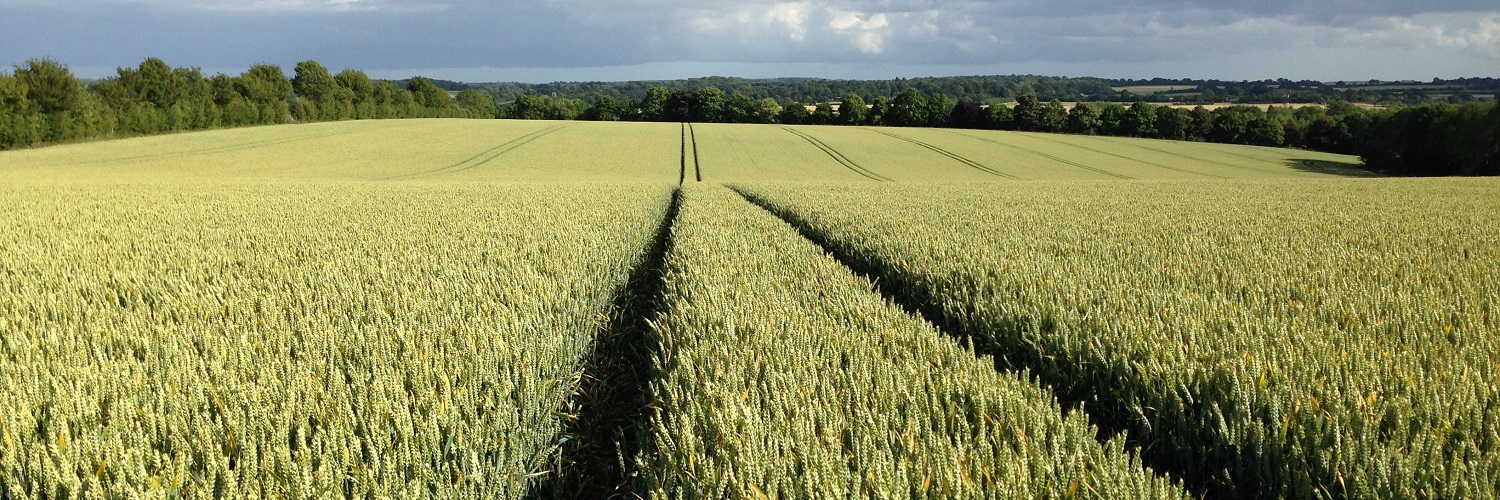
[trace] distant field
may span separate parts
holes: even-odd
[[[1142,139],[954,129],[484,120],[391,120],[244,128],[0,152],[0,439],[0,498],[117,497],[464,497],[997,498],[1484,497],[1500,488],[1500,238],[1500,183],[1490,179],[1371,178],[1354,157],[1289,149]]]
[[[687,178],[708,181],[976,181],[1096,179],[1159,179],[1313,177],[1330,173],[1361,175],[1354,157],[1301,150],[1137,139],[969,130],[709,124],[624,123],[485,120],[396,120],[343,122],[236,129],[97,142],[7,152],[0,156],[0,181],[174,182],[215,180],[372,181],[676,182],[686,167]]]
[[[1171,92],[1196,89],[1198,86],[1190,85],[1146,85],[1142,86],[1133,86],[1111,87],[1115,92],[1123,91],[1141,95],[1148,95],[1163,92]]]
[[[7,152],[0,164],[0,178],[36,178],[57,180],[174,181],[200,179],[357,180],[407,181],[416,180],[604,181],[617,180],[676,182],[679,143],[676,124],[631,124],[584,122],[536,122],[501,120],[383,120],[257,127],[95,142]]]

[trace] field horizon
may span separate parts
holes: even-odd
[[[887,180],[920,181],[1244,178],[1284,178],[1377,175],[1360,168],[1357,157],[1295,149],[1147,139],[980,130],[794,125],[489,120],[476,122],[454,119],[407,119],[273,125],[91,141],[0,152],[0,177],[22,178],[29,172],[43,177],[73,175],[76,180],[119,178],[143,171],[180,173],[189,178],[243,177],[365,180],[452,179],[538,181],[586,178],[593,180],[658,180],[664,170],[700,161],[707,164],[705,181],[754,180],[755,174],[774,175],[760,180]],[[795,169],[763,165],[796,163]],[[913,165],[929,170],[915,173]]]
[[[1484,497],[1500,485],[1500,245],[1500,178],[1389,178],[1363,170],[1355,157],[1293,149],[1129,138],[955,129],[679,123],[410,119],[260,126],[0,151],[0,388],[0,497],[487,497],[504,498],[905,496],[919,498]]]

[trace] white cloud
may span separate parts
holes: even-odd
[[[788,31],[788,37],[795,41],[802,41],[806,39],[807,31],[805,25],[808,15],[810,4],[805,2],[796,3],[778,3],[771,6],[765,16],[771,22],[783,25]]]
[[[1411,17],[1389,17],[1369,19],[1357,25],[1338,29],[1338,33],[1348,43],[1366,44],[1384,47],[1405,48],[1441,48],[1479,51],[1500,58],[1500,14],[1491,13],[1479,15],[1434,15]]]
[[[883,52],[890,22],[885,13],[877,13],[870,15],[855,11],[846,11],[830,10],[831,18],[827,25],[845,38],[862,53],[870,55],[877,55]]]

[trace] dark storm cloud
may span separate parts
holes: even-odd
[[[1029,64],[1138,63],[1160,69],[1176,62],[1186,75],[1203,61],[1254,55],[1271,60],[1284,53],[1288,67],[1265,70],[1290,76],[1311,71],[1298,55],[1403,53],[1420,55],[1421,61],[1393,61],[1376,68],[1347,67],[1353,78],[1407,63],[1413,72],[1438,68],[1464,74],[1491,75],[1500,64],[1500,7],[1478,0],[1431,2],[1390,1],[1069,0],[1047,2],[1000,0],[775,1],[706,2],[699,0],[551,0],[511,3],[453,0],[429,2],[398,0],[82,0],[61,4],[31,0],[0,0],[0,60],[14,64],[30,57],[51,56],[78,68],[133,65],[146,56],[160,56],[175,65],[237,70],[259,61],[288,66],[299,60],[315,59],[332,68],[561,68],[623,66],[682,61],[713,63],[910,65],[990,65],[1001,69]]]

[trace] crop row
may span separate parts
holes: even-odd
[[[587,348],[666,210],[669,188],[659,186],[423,186],[351,184],[295,185],[37,185],[0,187],[0,358],[0,498],[171,496],[258,497],[420,497],[458,492],[485,497],[519,497],[554,447],[562,428],[555,414],[572,392]]]
[[[1181,497],[1182,491],[1139,465],[1117,440],[1101,446],[1082,411],[1066,417],[1050,394],[1021,375],[1003,374],[918,319],[885,302],[871,287],[784,223],[722,187],[687,186],[666,264],[665,312],[654,321],[656,377],[652,384],[651,446],[638,457],[641,491],[672,498],[822,497],[1005,498],[1073,497],[1128,498]]]
[[[1460,497],[1492,495],[1500,484],[1500,240],[1495,182],[1467,180],[1125,183],[955,186],[743,186],[748,196],[789,220],[855,268],[878,276],[893,298],[915,308],[984,352],[1000,355],[1000,365],[1030,370],[1067,404],[1081,404],[1106,429],[1126,431],[1150,465],[1184,476],[1192,488],[1220,495],[1306,497]]]

